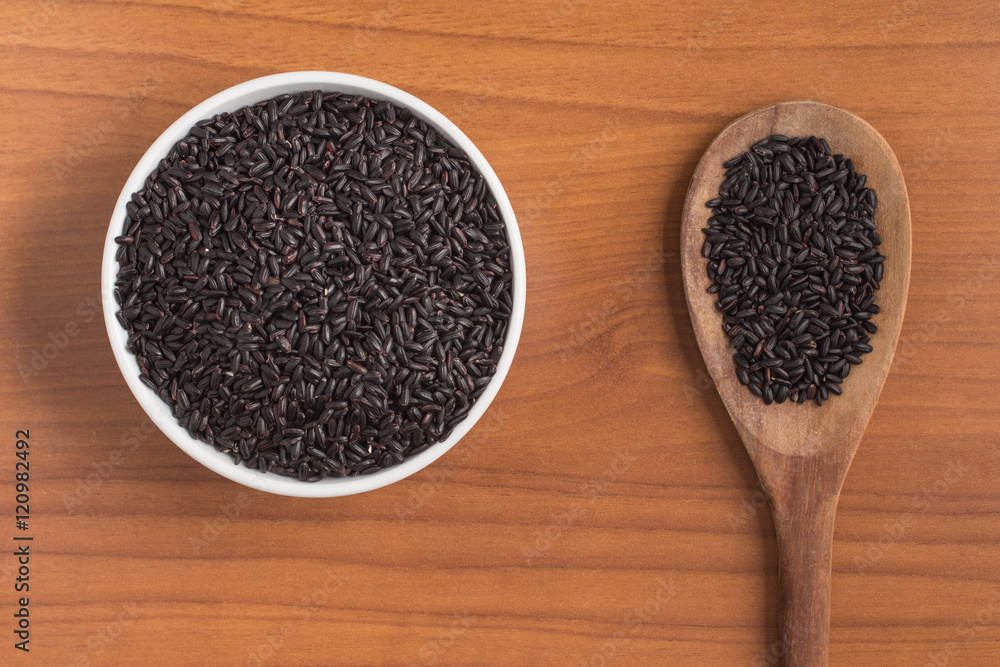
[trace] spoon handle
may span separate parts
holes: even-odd
[[[824,462],[811,457],[789,457],[783,461],[779,485],[766,484],[776,529],[778,548],[780,601],[778,654],[782,655],[784,667],[826,667],[828,662],[830,619],[831,562],[835,512],[842,475],[823,475]]]

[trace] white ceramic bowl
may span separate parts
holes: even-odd
[[[414,96],[381,82],[348,74],[318,71],[304,71],[267,76],[242,83],[217,94],[191,109],[170,126],[151,146],[137,164],[124,186],[111,219],[104,249],[102,272],[102,293],[105,322],[116,360],[131,391],[150,418],[168,438],[194,459],[223,476],[252,488],[283,495],[306,497],[327,497],[348,495],[377,489],[409,476],[435,461],[456,444],[485,413],[498,391],[511,365],[522,328],[525,305],[525,261],[521,238],[510,202],[493,169],[471,140],[442,114]],[[139,379],[140,373],[136,358],[127,348],[127,334],[117,321],[114,291],[118,268],[115,237],[121,234],[126,214],[126,204],[159,162],[196,122],[226,111],[234,111],[247,105],[283,94],[309,90],[335,91],[361,94],[373,99],[388,100],[401,107],[406,107],[467,153],[472,164],[482,174],[495,198],[506,226],[511,250],[513,308],[502,355],[495,376],[462,422],[456,426],[449,438],[396,465],[370,475],[348,478],[330,478],[312,484],[235,465],[231,457],[192,437],[178,423],[165,403]]]

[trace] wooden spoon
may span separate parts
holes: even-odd
[[[695,334],[708,369],[753,462],[771,507],[778,541],[780,601],[778,652],[784,656],[784,664],[796,667],[828,664],[831,562],[835,510],[844,478],[888,374],[904,315],[911,259],[910,214],[904,180],[897,160],[885,140],[865,121],[837,107],[801,100],[767,106],[735,120],[712,142],[697,166],[686,197],[681,228],[681,262],[687,300]],[[825,137],[833,151],[851,158],[858,172],[868,175],[867,186],[875,189],[879,200],[875,223],[883,242],[879,251],[886,256],[885,274],[876,300],[882,311],[872,318],[879,328],[870,341],[873,349],[843,382],[843,396],[832,396],[824,405],[787,403],[767,405],[737,381],[732,351],[715,304],[717,296],[706,292],[711,283],[701,251],[710,210],[704,204],[716,196],[724,174],[723,162],[748,150],[752,144],[772,134]]]

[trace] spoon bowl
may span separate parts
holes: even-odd
[[[740,117],[725,128],[706,150],[694,173],[684,204],[681,229],[681,264],[688,306],[696,337],[709,372],[753,462],[771,506],[779,546],[780,632],[785,665],[827,665],[832,541],[835,510],[842,483],[888,374],[903,320],[910,272],[910,214],[904,178],[891,148],[872,126],[847,111],[817,102],[799,101],[774,104]],[[872,350],[844,381],[843,393],[821,406],[791,402],[768,405],[738,382],[729,339],[724,333],[715,295],[707,292],[711,284],[702,252],[704,228],[711,213],[704,203],[716,196],[724,175],[723,162],[748,151],[753,144],[773,134],[825,137],[833,151],[851,158],[858,172],[867,174],[867,187],[875,189],[879,201],[875,222],[882,241],[880,252],[886,257],[885,274],[876,297],[882,311],[871,319],[879,328],[872,338]]]

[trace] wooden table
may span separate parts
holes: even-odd
[[[773,528],[751,464],[701,362],[684,303],[678,263],[678,218],[690,173],[710,139],[736,115],[775,101],[810,98],[844,107],[870,121],[892,145],[905,171],[913,215],[913,266],[908,309],[897,358],[843,491],[835,538],[831,662],[835,665],[1000,665],[1000,354],[996,351],[1000,304],[1000,75],[1000,11],[996,2],[689,2],[666,8],[656,2],[477,2],[275,3],[245,0],[132,2],[4,2],[0,71],[0,307],[3,541],[30,534],[30,655],[14,649],[16,558],[0,558],[0,663],[50,665],[152,664],[305,665],[776,665],[776,570]],[[254,493],[201,468],[151,426],[118,373],[98,311],[101,250],[111,210],[128,173],[154,138],[185,110],[219,90],[258,75],[300,69],[342,70],[376,78],[411,91],[455,120],[486,154],[509,193],[524,236],[529,272],[526,322],[516,361],[489,416],[439,462],[401,483],[364,496],[303,501]],[[31,430],[30,530],[14,528],[15,430]]]

